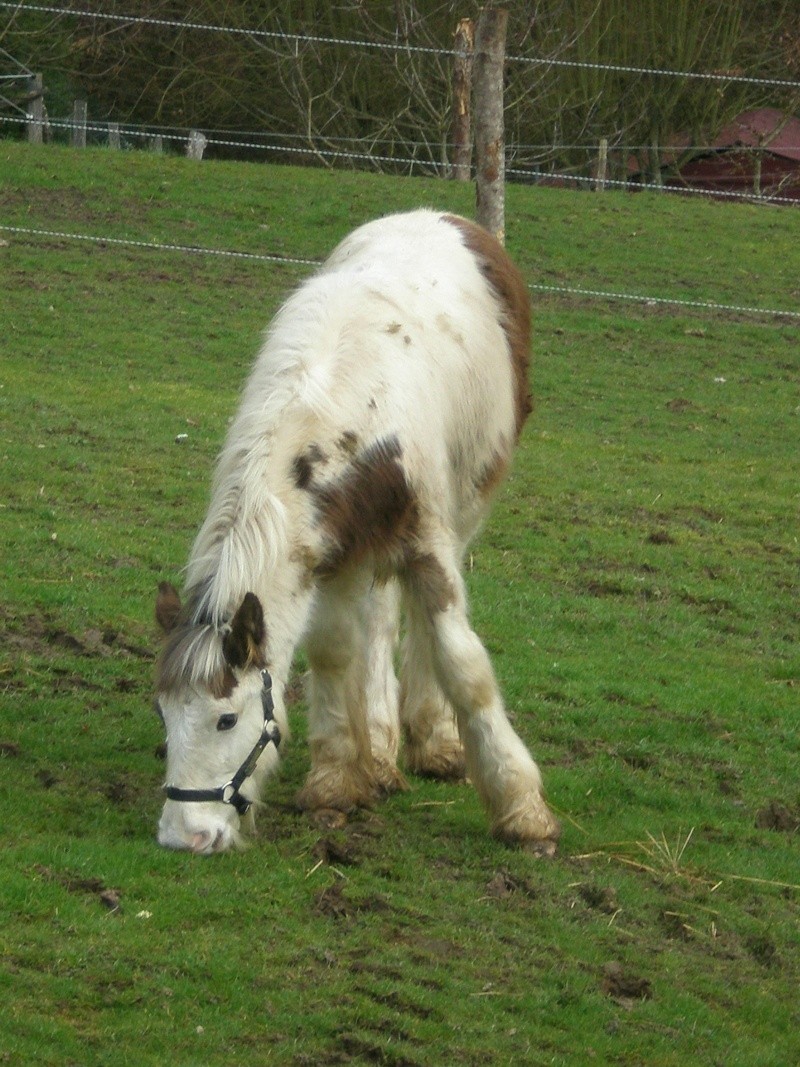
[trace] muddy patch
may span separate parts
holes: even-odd
[[[606,964],[603,968],[601,983],[601,988],[604,994],[625,1007],[632,1007],[635,1003],[650,999],[653,993],[651,984],[649,980],[636,974],[628,968],[615,961]]]
[[[332,867],[354,866],[358,864],[359,858],[354,847],[342,837],[321,837],[315,845],[312,851],[313,856],[321,863]]]
[[[496,900],[507,900],[514,897],[520,900],[528,899],[532,900],[537,898],[539,894],[538,890],[529,880],[519,876],[513,875],[506,870],[501,869],[488,881],[486,888],[485,899]]]
[[[768,934],[760,933],[745,939],[745,946],[752,959],[768,969],[781,963],[776,944]]]
[[[117,889],[107,887],[100,879],[75,876],[65,872],[58,872],[49,867],[42,865],[36,865],[33,869],[37,876],[48,882],[55,882],[71,893],[88,895],[97,899],[100,904],[108,910],[115,913],[121,911],[121,892]]]
[[[580,897],[589,908],[610,915],[615,915],[619,910],[619,904],[616,891],[613,887],[602,886],[592,883],[587,883],[578,887],[578,893]]]
[[[317,915],[336,920],[342,920],[351,917],[355,910],[351,902],[346,898],[341,882],[336,882],[315,894],[314,910]]]
[[[81,657],[106,657],[116,654],[147,660],[154,659],[152,650],[130,641],[117,631],[110,628],[103,629],[89,628],[78,634],[72,633],[61,627],[49,616],[31,614],[21,617],[0,610],[0,624],[6,649],[51,659],[54,652],[65,651]]]
[[[787,833],[796,833],[800,828],[800,804],[791,808],[782,802],[773,800],[757,812],[755,822],[756,828]]]

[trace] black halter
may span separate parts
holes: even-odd
[[[274,717],[274,705],[272,695],[272,680],[268,670],[264,669],[261,673],[263,684],[261,696],[264,719],[261,735],[249,754],[228,783],[215,789],[182,789],[172,785],[164,785],[164,791],[169,799],[178,801],[197,802],[217,801],[234,806],[239,815],[244,815],[249,809],[252,802],[240,793],[240,786],[254,773],[259,757],[270,741],[278,748],[281,739],[279,727]]]

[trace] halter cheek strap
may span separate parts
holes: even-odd
[[[268,670],[264,669],[261,674],[263,684],[261,694],[264,720],[261,735],[244,761],[228,783],[222,786],[211,789],[183,789],[169,784],[164,786],[164,791],[168,799],[186,802],[211,802],[216,801],[233,806],[241,817],[248,811],[252,802],[240,792],[240,787],[254,772],[261,754],[270,742],[274,744],[277,751],[281,739],[280,730],[274,716],[274,704],[272,694],[272,680]]]

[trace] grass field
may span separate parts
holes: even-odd
[[[795,320],[535,296],[534,412],[492,518],[470,555],[468,579],[474,623],[490,651],[516,726],[538,759],[565,830],[558,858],[546,863],[493,842],[472,789],[423,781],[333,833],[318,830],[291,805],[307,768],[302,700],[294,693],[292,743],[280,778],[270,781],[254,847],[208,860],[158,850],[153,837],[161,802],[160,726],[151,709],[154,589],[161,578],[177,580],[206,504],[211,467],[264,324],[308,268],[0,233],[0,457],[2,461],[0,633],[0,1064],[95,1067],[380,1064],[399,1066],[590,1063],[783,1067],[800,1061],[800,806],[798,545],[800,328]],[[472,190],[455,184],[20,145],[0,142],[0,224],[320,259],[353,225],[383,212],[425,204],[471,213]],[[508,247],[532,282],[800,310],[800,214],[790,209],[516,187],[508,191]]]

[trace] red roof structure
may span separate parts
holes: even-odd
[[[775,202],[800,200],[800,120],[772,107],[743,112],[722,130],[709,146],[699,148],[689,160],[679,165],[678,172],[665,177],[665,185],[675,188],[688,187],[707,190],[711,194],[733,193],[772,198]],[[692,147],[685,143],[676,145],[676,157]]]

